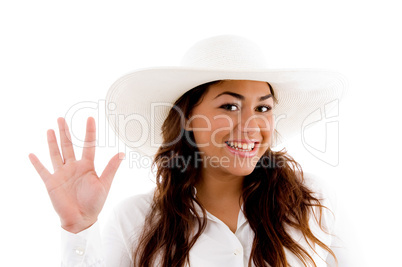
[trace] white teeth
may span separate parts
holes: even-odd
[[[255,143],[244,143],[228,141],[227,144],[231,147],[237,150],[244,151],[250,151],[255,147]]]

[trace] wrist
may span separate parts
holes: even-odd
[[[75,223],[65,223],[61,222],[61,227],[65,230],[72,233],[76,234],[87,229],[93,225],[97,220],[97,217],[96,219],[88,221],[86,221]]]

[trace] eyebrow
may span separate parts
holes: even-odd
[[[219,96],[224,95],[226,94],[234,97],[238,99],[243,101],[245,98],[244,96],[233,92],[228,91],[224,91],[226,92],[223,92],[217,95],[214,99],[218,98]],[[269,95],[261,96],[259,99],[259,101],[262,101],[270,98],[271,96],[272,98],[272,94],[267,94]]]

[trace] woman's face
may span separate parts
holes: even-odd
[[[197,158],[202,159],[203,166],[210,170],[211,169],[238,176],[244,176],[250,174],[254,169],[259,159],[271,144],[271,135],[273,131],[273,117],[272,110],[274,102],[269,86],[266,82],[243,80],[226,80],[219,83],[211,85],[200,103],[191,112],[186,128],[193,131],[195,142],[200,152]]]

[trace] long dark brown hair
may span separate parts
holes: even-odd
[[[187,92],[177,100],[167,117],[162,127],[163,143],[154,158],[153,165],[156,169],[156,188],[150,212],[146,218],[144,230],[133,253],[133,266],[147,267],[156,265],[165,267],[190,265],[189,254],[190,250],[207,225],[206,212],[194,194],[194,187],[200,178],[199,163],[196,158],[197,148],[192,145],[194,141],[193,132],[184,130],[184,118],[188,118],[191,111],[200,102],[210,86],[221,81],[215,81],[198,86]],[[300,259],[305,266],[316,266],[312,257],[301,245],[294,241],[286,230],[287,225],[302,232],[305,239],[324,248],[337,260],[332,250],[315,236],[310,229],[309,222],[310,217],[314,215],[322,230],[326,232],[321,223],[322,210],[326,208],[308,187],[304,185],[303,171],[298,163],[283,150],[279,151],[267,150],[258,162],[253,172],[244,178],[242,195],[244,212],[249,224],[255,235],[252,246],[249,265],[253,262],[255,266],[260,267],[264,266],[281,267],[288,266],[285,252],[286,248]],[[195,205],[200,205],[204,216],[198,216]],[[272,87],[268,84],[275,101],[277,101]],[[313,213],[313,208],[319,209],[318,213]]]

